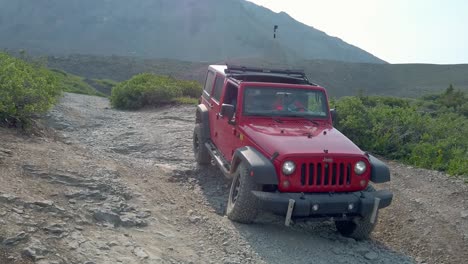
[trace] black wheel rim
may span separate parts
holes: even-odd
[[[237,177],[235,177],[233,184],[232,190],[231,201],[234,205],[236,201],[237,201],[239,193],[240,185],[240,175]]]

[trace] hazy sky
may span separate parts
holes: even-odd
[[[329,35],[338,37],[349,43],[359,47],[390,63],[432,63],[445,64],[468,63],[468,1],[462,0],[325,0],[248,0],[277,12],[284,11],[297,20],[325,32]]]

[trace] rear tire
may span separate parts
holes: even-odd
[[[211,163],[211,157],[205,145],[206,141],[202,136],[200,124],[196,124],[193,135],[193,149],[194,155],[196,162],[200,165],[206,165]]]
[[[370,223],[371,218],[371,214],[365,216],[361,218],[357,218],[349,221],[335,221],[335,225],[338,231],[344,236],[353,238],[357,240],[363,240],[368,239],[370,235],[375,227],[378,221],[378,211],[374,224]],[[369,185],[364,191],[371,192],[376,192],[373,186]]]
[[[249,175],[249,171],[245,165],[241,163],[238,168],[232,182],[228,201],[227,210],[227,215],[229,219],[236,222],[248,224],[254,221],[258,213],[259,203],[257,198],[253,195],[251,191],[255,190],[259,190],[259,185],[254,182],[253,177]]]

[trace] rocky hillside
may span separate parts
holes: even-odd
[[[0,35],[5,36],[0,43],[0,48],[23,49],[33,52],[52,54],[67,54],[74,53],[104,55],[117,55],[180,59],[194,61],[209,61],[243,57],[261,57],[276,58],[282,61],[289,61],[297,59],[327,59],[343,61],[383,63],[379,58],[326,33],[298,22],[285,13],[275,13],[270,10],[243,0],[141,0],[137,1],[117,0],[50,0],[46,1],[26,0],[0,0]],[[278,38],[273,39],[273,25],[279,25]]]

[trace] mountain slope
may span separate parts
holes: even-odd
[[[301,63],[299,67],[304,69],[309,77],[314,81],[328,88],[331,94],[335,96],[355,95],[361,92],[368,95],[388,95],[400,97],[419,97],[431,93],[439,93],[452,84],[458,89],[468,91],[468,64],[447,65],[425,64],[381,64],[359,63],[350,63],[326,61],[308,61]]]
[[[141,0],[137,1],[117,0],[49,0],[45,1],[27,0],[0,0],[0,35],[5,37],[0,42],[0,48],[23,49],[34,52],[53,54],[67,54],[76,53],[100,55],[127,55],[157,58],[167,58],[197,61],[228,60],[232,58],[266,57],[288,62],[298,59],[325,59],[345,61],[383,63],[383,61],[360,49],[296,21],[284,13],[277,13],[243,0]],[[279,25],[278,38],[273,40],[273,25]]]
[[[316,60],[300,61],[289,66],[279,65],[266,61],[247,59],[230,61],[234,64],[278,68],[295,68],[304,69],[310,80],[326,87],[330,95],[337,97],[355,95],[360,91],[370,95],[389,95],[403,97],[417,97],[429,93],[439,93],[447,88],[452,83],[455,88],[468,91],[468,64],[450,65],[416,64],[387,64],[353,63],[322,60]],[[150,72],[158,74],[169,75],[182,79],[197,80],[204,83],[207,67],[211,63],[189,62],[163,59],[147,59],[113,56],[109,57],[97,56],[85,56],[76,55],[63,57],[48,57],[48,67],[64,70],[71,73],[91,79],[112,79],[118,81],[122,81],[130,78],[134,75],[143,72]]]

